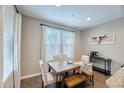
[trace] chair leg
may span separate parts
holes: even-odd
[[[58,73],[56,76],[56,82],[58,82]]]
[[[61,81],[61,75],[62,74],[58,75],[58,80],[57,78],[58,82]]]
[[[44,88],[44,83],[42,79],[42,88]]]
[[[64,80],[63,79],[63,75],[60,75],[60,81]]]

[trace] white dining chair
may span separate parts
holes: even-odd
[[[54,55],[53,58],[54,62],[62,62],[67,60],[67,56],[65,55]],[[60,75],[59,77],[58,75],[58,79],[60,82],[63,78],[64,77]],[[49,71],[52,72],[51,68]]]
[[[86,55],[82,55],[81,57],[81,61],[83,65],[82,65],[80,69],[80,73],[85,72],[83,73],[89,74],[87,75],[93,74],[93,69],[92,71],[93,63],[90,62],[90,57]]]
[[[56,62],[62,61],[61,60],[60,61],[61,57],[60,55],[54,55],[53,57],[53,61]]]
[[[67,59],[67,55],[61,55],[61,61],[66,61]]]
[[[67,60],[67,56],[65,55],[54,55],[53,58],[54,62],[60,62],[61,61],[62,62],[66,60]]]
[[[42,76],[43,83],[42,81],[43,84],[42,85],[43,89],[44,88],[48,86],[48,85],[53,83],[56,82],[56,77],[55,73],[51,72],[48,72],[46,71],[44,62],[41,60],[39,62]]]
[[[85,55],[81,55],[81,61],[85,64],[91,63],[90,62],[90,60],[89,56]]]

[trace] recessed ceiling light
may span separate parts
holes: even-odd
[[[89,17],[88,16],[86,20],[89,21],[92,19]]]

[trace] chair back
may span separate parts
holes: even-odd
[[[66,61],[67,59],[67,55],[61,55],[61,61]]]
[[[92,67],[93,65],[93,63],[89,63],[91,64],[88,64],[84,66],[83,65],[80,69],[80,73],[84,72],[85,74],[90,75],[93,73]]]
[[[81,74],[83,72],[89,75],[93,73],[92,69],[93,63],[90,62],[90,57],[86,55],[82,55],[81,57],[81,61],[85,64],[88,64],[83,66],[82,66],[80,70]]]
[[[61,59],[60,55],[54,55],[53,58],[54,61],[57,62],[62,61],[59,59]]]
[[[81,61],[86,64],[90,63],[90,60],[89,56],[86,55],[82,55],[81,57]]]
[[[45,87],[47,84],[47,77],[46,73],[47,75],[44,62],[41,60],[39,62],[41,71],[43,82]]]
[[[65,55],[55,55],[54,57],[53,55],[53,60],[56,62],[58,62],[67,60],[67,56]]]

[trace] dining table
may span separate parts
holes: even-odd
[[[56,82],[60,81],[59,80],[58,76],[62,76],[64,74],[70,72],[68,71],[72,71],[79,70],[81,66],[76,64],[78,62],[74,62],[70,63],[67,61],[58,62],[58,61],[55,62],[53,61],[49,62],[48,61],[49,69],[50,69],[54,70],[54,71],[56,74]],[[49,71],[50,71],[51,70],[49,70]]]

